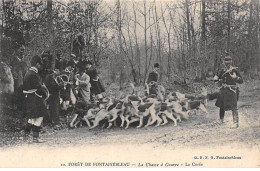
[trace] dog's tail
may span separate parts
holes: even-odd
[[[207,98],[208,100],[212,100],[217,99],[219,92],[215,92],[213,93],[207,94]]]

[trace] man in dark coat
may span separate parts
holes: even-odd
[[[76,65],[77,71],[81,70],[79,69],[82,68],[86,69],[87,62],[86,57],[87,59],[87,56],[83,56],[83,58],[82,56]]]
[[[73,63],[74,67],[74,72],[73,70],[74,75],[78,72],[80,63],[79,60],[79,56],[78,58],[75,54],[71,54],[69,62]]]
[[[224,120],[225,111],[232,110],[233,120],[234,125],[230,128],[238,128],[239,125],[238,122],[237,102],[239,94],[239,90],[236,84],[236,83],[241,84],[243,83],[243,80],[239,72],[237,67],[232,67],[232,59],[230,56],[226,56],[224,59],[225,68],[221,70],[220,74],[219,75],[214,77],[214,79],[220,87],[220,91],[217,98],[216,105],[216,106],[220,108],[220,113],[219,111],[220,119],[220,120],[223,124]]]
[[[67,62],[65,70],[61,73],[61,76],[65,82],[64,90],[63,88],[61,91],[61,97],[63,101],[63,110],[67,110],[68,105],[69,107],[70,102],[74,103],[72,99],[74,96],[72,98],[72,94],[75,95],[76,93],[74,87],[74,70],[75,66],[74,62],[70,60],[70,61]]]
[[[42,59],[43,64],[42,68],[39,72],[40,75],[43,79],[44,82],[46,78],[52,71],[51,68],[52,59],[52,55],[50,51],[48,50],[43,52],[41,57]]]
[[[26,107],[26,113],[28,118],[28,122],[26,126],[25,131],[28,135],[32,129],[33,133],[33,142],[38,143],[43,142],[39,140],[39,132],[40,132],[43,119],[43,117],[47,114],[46,101],[45,101],[48,97],[49,96],[48,91],[44,86],[42,80],[42,79],[38,72],[42,69],[42,65],[43,65],[41,57],[37,56],[34,56],[31,60],[31,67],[27,72],[25,75],[24,80],[23,92],[25,96]]]
[[[90,87],[90,95],[92,103],[94,101],[94,97],[97,95],[101,96],[100,94],[104,92],[105,92],[105,90],[100,81],[98,76],[97,71],[92,65],[92,62],[91,61],[87,61],[86,64],[86,68],[87,68],[86,72],[89,76],[90,78],[91,89]]]
[[[158,83],[159,73],[158,73],[160,68],[158,63],[155,63],[154,66],[154,70],[149,74],[146,84],[146,95],[153,95],[151,94],[157,95],[157,91]]]
[[[24,56],[24,46],[21,46],[18,50],[15,56],[13,61],[12,61],[10,65],[11,65],[12,69],[12,73],[14,80],[14,86],[15,104],[16,104],[18,109],[21,110],[22,110],[23,103],[24,99],[22,91],[23,82],[24,76],[28,67],[27,66],[27,65],[23,58]]]
[[[78,35],[77,37],[73,42],[73,44],[72,53],[76,55],[76,56],[81,58],[82,56],[82,52],[84,48],[85,44],[84,41],[84,37],[82,35]]]
[[[63,60],[60,53],[57,53],[56,56],[55,68],[59,70],[59,72],[61,72],[65,69],[66,65],[66,64],[65,60]]]
[[[59,72],[60,71],[56,70],[55,71],[47,76],[46,81],[45,79],[45,84],[48,90],[49,90],[50,96],[47,101],[47,102],[49,106],[50,119],[52,124],[55,124],[53,125],[59,124],[60,103],[60,91],[62,90],[63,86],[56,78],[60,78],[56,76],[58,76]]]

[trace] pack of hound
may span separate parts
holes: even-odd
[[[114,98],[103,98],[96,101],[97,103],[88,105],[84,104],[84,101],[79,98],[70,112],[68,123],[71,128],[83,127],[82,126],[84,122],[90,129],[100,126],[108,128],[119,125],[122,128],[128,129],[131,125],[131,124],[136,126],[136,128],[147,127],[153,125],[156,127],[166,125],[169,121],[169,120],[173,122],[174,126],[178,126],[178,122],[182,122],[182,120],[188,120],[191,113],[196,112],[199,110],[205,114],[205,117],[208,117],[209,113],[206,108],[207,102],[208,100],[212,100],[217,98],[217,94],[208,94],[205,88],[202,93],[196,94],[183,94],[179,92],[171,92],[166,95],[164,87],[160,85],[158,89],[157,95],[142,96],[134,94],[135,90],[132,94],[125,95],[124,97]]]

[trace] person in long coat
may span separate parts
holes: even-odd
[[[66,112],[68,105],[69,107],[70,102],[74,105],[76,102],[75,95],[76,93],[74,87],[74,71],[75,65],[72,61],[68,61],[66,65],[66,67],[64,71],[62,72],[60,76],[65,78],[62,79],[66,82],[64,87],[65,88],[61,90],[61,97],[63,101],[62,104],[62,110],[65,110]]]
[[[89,75],[90,79],[91,89],[90,87],[91,101],[93,102],[95,96],[99,95],[100,97],[101,93],[105,92],[105,90],[100,81],[98,76],[97,71],[92,65],[92,62],[91,61],[87,61],[86,64],[86,69],[87,67],[86,73]]]
[[[39,70],[43,69],[42,68],[42,61],[41,57],[37,56],[34,56],[31,60],[31,66],[30,68],[25,75],[24,80],[23,92],[25,96],[25,102],[26,114],[28,118],[28,122],[25,128],[25,132],[29,134],[32,129],[33,133],[33,142],[38,143],[43,142],[39,140],[39,135],[41,128],[43,117],[47,114],[46,101],[49,95],[48,90],[44,87],[41,76],[39,74]]]
[[[24,60],[24,50],[25,50],[24,46],[21,46],[16,53],[14,58],[12,62],[10,64],[12,68],[12,73],[14,81],[14,90],[15,102],[14,102],[17,106],[18,110],[22,110],[23,102],[24,100],[22,90],[24,76],[28,68],[26,63]]]
[[[63,86],[59,81],[58,78],[60,77],[57,77],[59,73],[59,70],[57,69],[47,76],[45,80],[45,84],[48,90],[49,90],[50,96],[47,101],[47,102],[49,106],[49,110],[51,123],[55,125],[58,124],[59,124],[60,120],[59,118],[60,108],[60,91],[62,90]]]
[[[79,73],[75,75],[75,80],[78,84],[79,88],[78,89],[79,96],[80,95],[86,104],[89,104],[90,102],[90,89],[91,85],[90,82],[90,78],[85,72],[85,67],[80,67],[79,69]]]
[[[63,60],[60,53],[57,53],[56,55],[55,64],[55,68],[59,70],[59,72],[61,72],[65,69],[66,65],[66,63],[64,59]]]
[[[158,63],[155,63],[154,66],[154,70],[149,74],[146,84],[146,95],[157,95],[157,91],[158,83],[159,75],[158,70],[159,72],[160,67]]]
[[[238,128],[239,124],[239,121],[237,107],[237,102],[239,94],[239,90],[236,84],[236,83],[241,84],[243,83],[243,80],[239,72],[237,67],[233,67],[232,64],[232,59],[230,56],[226,56],[224,59],[225,68],[221,70],[219,75],[214,77],[214,79],[220,87],[220,91],[218,95],[217,100],[215,105],[220,108],[219,114],[220,118],[220,120],[223,124],[224,120],[225,111],[232,110],[233,120],[234,125],[230,128]]]

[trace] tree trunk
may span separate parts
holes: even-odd
[[[231,4],[230,0],[228,0],[228,5],[227,9],[228,13],[228,19],[227,23],[228,21],[227,25],[228,29],[227,27],[227,50],[229,53],[230,49],[230,37],[231,23]]]
[[[149,24],[150,30],[149,28],[150,32],[150,55],[149,62],[148,67],[149,65],[148,69],[148,71],[152,60],[153,54],[153,37],[151,23],[151,10],[149,10]]]
[[[2,50],[2,40],[4,25],[4,20],[5,22],[4,15],[4,0],[2,0],[1,4],[2,3],[1,7],[2,5],[2,10],[1,8],[2,12],[2,17],[1,15],[2,20],[2,24],[0,30],[0,47]],[[4,57],[3,56],[2,51],[0,54],[0,61],[2,61]]]
[[[251,63],[252,49],[252,21],[253,23],[252,18],[253,9],[252,11],[253,5],[253,0],[250,1],[249,10],[249,15],[248,30],[247,41],[247,45],[246,60],[245,59],[246,63],[246,70],[244,71],[249,72],[250,72],[251,67]]]
[[[117,3],[117,22],[118,38],[119,52],[118,56],[121,62],[123,60],[120,58],[123,58],[122,47],[123,49],[122,44],[122,31],[121,16],[121,7],[120,0],[118,0]],[[120,90],[122,89],[123,71],[122,71],[124,67],[123,66],[122,68],[123,63],[121,63],[122,65],[120,65]]]
[[[156,5],[155,6],[155,15],[156,19],[157,31],[158,36],[157,38],[157,42],[158,56],[159,61],[157,61],[161,64],[159,65],[162,65],[161,48],[161,37],[160,26],[160,22],[158,18],[158,15]],[[162,77],[161,76],[160,77],[159,76],[160,82]],[[162,71],[161,69],[160,73],[161,71],[160,76],[162,72]],[[161,68],[163,68],[162,66]]]
[[[48,26],[47,26],[49,37],[49,49],[51,53],[54,54],[54,45],[53,47],[54,43],[54,36],[53,21],[53,15],[52,4],[52,0],[47,0],[47,6],[48,22]],[[54,70],[55,68],[55,56],[53,54],[52,58],[51,63],[51,68],[49,69]]]
[[[136,11],[134,3],[133,4],[134,17],[135,21],[134,28],[135,39],[136,49],[136,53],[138,64],[138,79],[139,77],[138,81],[140,85],[141,83],[141,65],[140,54],[140,50],[137,37],[137,20]]]
[[[205,9],[206,7],[205,0],[202,0],[202,12],[201,17],[202,23],[201,42],[201,46],[200,44],[201,48],[200,47],[201,51],[201,56],[198,58],[201,58],[200,62],[201,61],[204,61],[206,57],[206,18],[205,20],[206,16],[205,13],[206,9]],[[201,68],[200,69],[201,73],[199,77],[201,77],[201,79],[204,79],[205,77],[205,70],[204,72],[205,67],[205,63],[203,62],[202,63],[202,65],[199,65],[203,67]]]
[[[186,13],[187,27],[188,42],[188,49],[187,47],[188,51],[188,58],[190,58],[190,54],[191,42],[191,29],[190,31],[191,28],[190,23],[190,19],[189,4],[189,0],[184,1],[187,3],[185,3],[186,7]]]
[[[145,50],[145,69],[144,78],[144,82],[145,84],[146,77],[148,70],[148,54],[147,50],[148,52],[147,39],[147,16],[146,5],[146,1],[142,2],[144,3],[144,14],[143,12],[144,20],[144,34]]]
[[[167,26],[163,12],[162,13],[162,18],[166,31],[167,35],[168,47],[168,58],[167,73],[168,82],[170,79],[170,71],[171,73],[170,69],[171,70],[170,66],[171,60],[171,38],[170,40],[171,30],[172,23],[171,21],[168,29]],[[162,9],[162,5],[161,7],[161,11],[163,11]]]
[[[136,85],[139,85],[138,79],[137,78],[138,76],[135,69],[134,55],[133,48],[133,44],[130,32],[130,24],[129,24],[130,22],[128,16],[127,19],[127,30],[129,42],[130,49],[131,53],[132,73],[133,79]]]
[[[259,6],[260,2],[258,1],[256,1],[256,16],[257,26],[256,30],[257,34],[256,32],[257,37],[256,40],[257,38],[256,43],[256,51],[257,49],[256,55],[256,59],[257,57],[256,62],[257,70],[260,70],[260,15]]]

